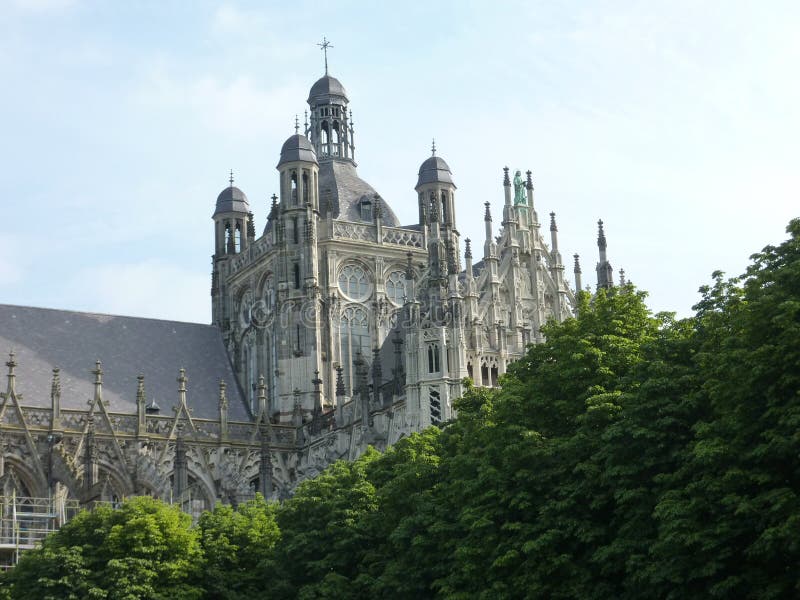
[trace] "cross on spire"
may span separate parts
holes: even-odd
[[[325,74],[328,75],[327,49],[333,47],[324,35],[323,38],[323,42],[317,44],[322,50],[324,54],[325,70]]]

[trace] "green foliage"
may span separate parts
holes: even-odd
[[[191,528],[191,518],[179,510],[147,497],[138,497],[125,502],[118,511],[106,506],[83,512],[45,540],[40,548],[24,553],[18,565],[4,577],[4,583],[15,600],[40,600],[61,598],[122,600],[153,599],[189,600],[201,597],[201,589],[197,584],[200,562],[202,557],[196,534]]]
[[[800,259],[800,219],[789,225],[790,239],[753,256],[753,264],[742,277],[726,280],[717,272],[711,285],[703,287],[694,318],[677,321],[669,314],[651,315],[644,302],[645,294],[629,286],[580,295],[577,318],[545,326],[546,343],[530,347],[525,357],[510,367],[499,390],[467,388],[455,405],[459,416],[442,429],[433,428],[403,439],[381,455],[372,450],[353,463],[337,462],[278,507],[259,498],[238,508],[220,507],[204,515],[194,530],[179,513],[145,498],[130,502],[120,511],[101,509],[80,516],[23,559],[1,582],[0,592],[14,598],[209,598],[230,600],[248,598],[484,598],[784,598],[800,596]]]
[[[199,520],[199,534],[201,547],[205,557],[202,581],[208,599],[231,600],[243,600],[256,597],[263,593],[265,574],[274,572],[274,549],[280,538],[280,532],[275,519],[276,505],[267,503],[259,493],[255,499],[239,506],[235,509],[229,505],[218,505],[213,511],[204,513]]]

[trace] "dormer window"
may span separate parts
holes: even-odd
[[[363,198],[360,204],[361,220],[369,222],[373,221],[373,206],[372,201],[368,198]]]

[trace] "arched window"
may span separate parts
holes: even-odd
[[[299,243],[298,219],[296,217],[292,219],[293,242],[295,244]]]
[[[329,147],[328,149],[330,135],[329,134],[329,126],[327,121],[323,121],[321,127],[321,154],[325,156],[329,154]]]
[[[440,353],[438,344],[428,344],[428,373],[438,373],[440,370],[440,359],[439,355]]]
[[[370,345],[370,337],[368,323],[368,314],[363,308],[356,306],[348,306],[343,311],[340,318],[340,358],[346,388],[348,394],[352,393],[352,385],[354,374],[354,367],[353,362],[358,351],[364,356],[369,355]]]
[[[365,300],[369,297],[370,291],[369,280],[366,273],[362,267],[356,264],[351,263],[344,266],[340,272],[339,279],[339,287],[342,294],[352,300],[359,301]]]
[[[309,202],[309,181],[308,172],[304,170],[303,172],[302,179],[303,189],[302,193],[303,201],[304,205]]]
[[[333,156],[339,156],[340,152],[339,151],[340,138],[339,123],[338,121],[334,121],[332,127],[331,135],[332,141],[332,148],[331,152]]]
[[[446,191],[441,191],[441,207],[442,223],[448,223],[449,221],[448,200],[448,196]]]
[[[406,286],[405,271],[397,270],[391,272],[387,278],[385,286],[386,294],[390,301],[396,305],[403,305],[406,300]]]
[[[290,194],[291,198],[291,204],[296,206],[298,202],[297,181],[297,175],[296,171],[292,171],[290,179],[290,186],[291,190]]]
[[[237,221],[235,231],[235,252],[241,251],[242,237],[242,227],[241,222]]]

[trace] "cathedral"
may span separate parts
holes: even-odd
[[[276,162],[278,189],[262,230],[257,231],[247,196],[233,182],[219,193],[213,211],[214,241],[211,286],[212,325],[205,325],[4,305],[0,305],[0,347],[8,351],[6,391],[0,396],[0,491],[6,516],[9,498],[46,498],[79,505],[144,493],[175,502],[194,514],[220,501],[237,503],[259,492],[268,497],[283,498],[299,483],[339,459],[354,459],[370,445],[382,449],[410,433],[454,418],[453,402],[468,377],[477,386],[496,386],[510,363],[522,356],[528,344],[541,342],[543,324],[569,318],[575,309],[575,291],[583,288],[577,254],[574,258],[574,289],[565,276],[554,212],[546,220],[547,240],[535,204],[531,172],[502,170],[502,207],[485,204],[483,243],[460,237],[456,176],[434,146],[421,163],[415,181],[418,222],[401,224],[387,201],[357,173],[355,136],[349,95],[341,82],[326,72],[309,90],[307,119],[282,145]],[[614,285],[601,221],[598,238],[597,287]]]

